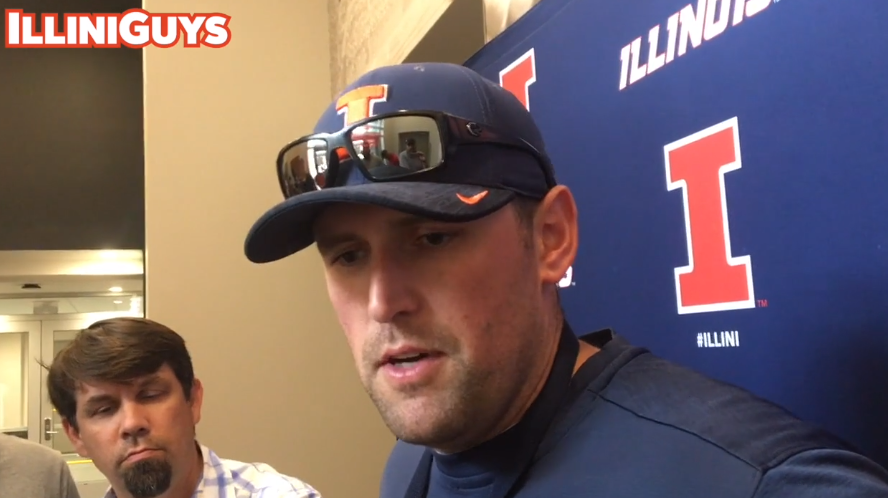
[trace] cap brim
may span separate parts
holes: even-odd
[[[359,185],[338,187],[302,194],[282,202],[269,210],[256,221],[248,233],[245,243],[245,253],[250,262],[265,263],[276,261],[298,252],[314,243],[313,223],[322,210],[332,204],[343,203],[370,204],[440,221],[451,222],[465,222],[481,218],[498,210],[510,202],[516,195],[512,191],[465,185],[418,182],[382,182]]]

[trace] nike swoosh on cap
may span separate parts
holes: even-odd
[[[476,204],[482,200],[488,193],[487,189],[484,191],[479,193],[468,197],[458,193],[456,195],[458,199],[467,204],[472,205]]]

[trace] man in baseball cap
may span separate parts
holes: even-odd
[[[577,337],[563,317],[556,286],[575,259],[578,243],[577,209],[570,190],[557,182],[540,132],[524,106],[512,94],[461,65],[428,63],[395,65],[370,71],[344,90],[322,115],[313,134],[293,141],[280,151],[275,166],[285,200],[260,217],[247,236],[245,251],[251,262],[274,262],[316,244],[325,265],[328,293],[351,348],[362,383],[388,427],[398,439],[382,479],[382,498],[577,496],[719,498],[810,497],[888,497],[888,473],[831,436],[799,421],[780,408],[743,391],[666,362],[606,330]],[[387,161],[380,152],[399,148],[409,140],[423,159],[421,167]]]

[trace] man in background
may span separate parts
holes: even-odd
[[[399,154],[399,165],[412,171],[420,171],[425,169],[426,161],[425,155],[420,151],[417,150],[415,139],[411,137],[405,140],[405,149]]]
[[[80,498],[75,483],[68,466],[61,454],[45,446],[13,436],[0,433],[0,498]]]
[[[200,422],[203,393],[202,383],[194,375],[191,358],[182,337],[168,327],[151,320],[136,318],[114,318],[97,322],[80,332],[55,358],[49,369],[47,382],[50,400],[62,418],[65,432],[79,454],[91,459],[111,484],[105,498],[188,498],[194,496],[205,498],[241,497],[258,498],[319,498],[320,494],[305,482],[279,473],[264,463],[251,464],[222,458],[196,440],[196,425]]]

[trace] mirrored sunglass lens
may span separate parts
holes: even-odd
[[[421,116],[394,116],[372,121],[352,131],[351,137],[355,150],[369,173],[375,178],[390,178],[437,167],[441,161],[443,149],[441,138],[437,123],[433,118]]]
[[[327,163],[327,146],[325,140],[309,140],[292,145],[283,155],[280,163],[282,188],[287,198],[306,192],[323,188],[326,179]]]

